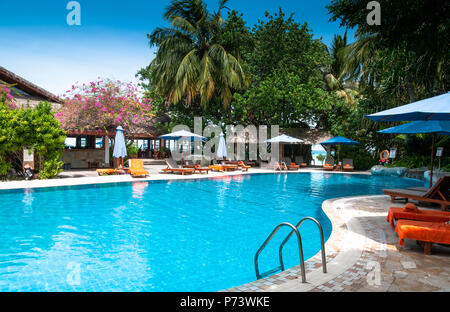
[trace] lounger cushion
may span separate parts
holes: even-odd
[[[130,169],[129,171],[132,176],[144,176],[149,175],[149,172],[148,171],[144,169],[144,170],[139,169],[135,170],[134,169]]]
[[[420,211],[415,204],[409,203],[408,203],[403,207],[403,211],[407,212],[411,212],[420,213]]]
[[[427,210],[423,209],[418,212],[405,211],[404,208],[398,207],[391,207],[388,213],[387,220],[393,228],[394,226],[394,220],[404,219],[409,220],[423,221],[432,222],[444,222],[450,220],[450,212],[435,211],[431,210]]]
[[[395,229],[399,237],[399,244],[404,247],[404,239],[410,239],[427,242],[445,244],[450,244],[450,225],[443,222],[430,222],[407,220],[399,220]]]

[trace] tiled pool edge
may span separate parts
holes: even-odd
[[[322,172],[321,170],[305,169],[297,171],[283,172],[276,171],[269,169],[254,169],[247,172],[238,171],[232,172],[212,172],[208,174],[183,175],[167,174],[153,174],[146,178],[134,178],[129,175],[106,176],[90,177],[65,178],[61,179],[37,180],[25,181],[21,180],[17,181],[12,181],[0,182],[0,190],[28,189],[37,188],[46,188],[64,186],[91,185],[96,184],[109,184],[125,182],[136,182],[159,181],[186,180],[192,180],[214,178],[220,177],[224,178],[238,175],[257,174],[265,174],[269,173],[276,174],[296,174],[316,172]],[[361,172],[323,172],[327,174],[345,174],[370,175],[370,172]]]
[[[374,246],[373,241],[363,234],[368,229],[355,218],[344,208],[347,200],[379,197],[379,194],[374,196],[360,196],[330,199],[323,202],[322,209],[331,221],[333,228],[332,232],[325,245],[328,273],[322,273],[321,255],[320,251],[313,257],[305,261],[307,283],[301,283],[300,272],[300,266],[296,266],[280,273],[249,283],[228,289],[222,291],[239,292],[245,291],[252,292],[259,292],[270,291],[281,292],[285,291],[292,292],[323,291],[356,291],[366,282],[368,274],[373,270],[372,266],[367,264],[378,263],[383,257],[383,250],[378,245]],[[374,290],[382,291],[378,286]]]

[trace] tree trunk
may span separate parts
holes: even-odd
[[[415,96],[414,89],[412,85],[408,76],[406,76],[405,79],[405,84],[408,92],[410,103],[416,102],[415,101]]]

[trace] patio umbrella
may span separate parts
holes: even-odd
[[[185,130],[182,130],[160,136],[157,138],[161,139],[168,140],[177,140],[188,138],[191,142],[194,141],[204,141],[208,140],[204,137],[194,133]],[[183,147],[181,147],[181,162],[183,162]]]
[[[224,135],[222,132],[220,135],[218,148],[216,154],[217,158],[226,158],[227,156],[226,142],[225,141]]]
[[[282,134],[282,135],[269,139],[264,142],[269,143],[275,143],[292,144],[300,144],[304,142],[303,140],[295,138],[285,134]]]
[[[344,137],[339,136],[320,143],[318,144],[325,145],[332,145],[336,146],[345,145],[355,145],[360,144],[360,143]],[[339,162],[339,150],[338,152],[338,164]]]
[[[434,144],[436,135],[450,135],[450,121],[436,120],[430,120],[428,121],[415,121],[398,126],[378,131],[379,133],[394,134],[432,134],[431,164],[430,169],[430,189],[432,185],[433,170],[434,156]]]
[[[437,96],[394,108],[365,116],[370,119],[377,122],[382,121],[388,122],[389,121],[409,121],[432,120],[450,120],[450,92]]]
[[[116,129],[115,143],[114,144],[113,157],[117,159],[121,159],[121,164],[123,168],[123,158],[127,156],[127,152],[126,147],[125,140],[123,132],[123,128],[119,125]],[[115,166],[118,167],[118,166],[119,165]]]
[[[297,144],[302,143],[305,141],[286,135],[287,134],[283,134],[281,135],[267,140],[264,142],[271,143],[284,143]]]

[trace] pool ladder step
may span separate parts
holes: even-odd
[[[305,217],[298,222],[296,226],[295,226],[290,223],[284,222],[277,225],[258,250],[255,255],[254,260],[256,275],[258,280],[271,275],[276,272],[285,270],[282,253],[284,245],[287,243],[290,238],[294,233],[296,234],[299,251],[301,273],[302,279],[302,283],[306,283],[306,276],[303,253],[302,242],[300,233],[298,229],[305,221],[309,220],[314,222],[318,227],[320,232],[321,244],[322,263],[323,273],[327,273],[326,260],[325,248],[323,230],[321,224],[315,219],[311,217]],[[279,247],[279,256],[280,266],[277,267],[265,272],[261,273],[259,271],[258,259],[260,254],[280,228],[287,227],[291,228],[290,232],[282,242]]]

